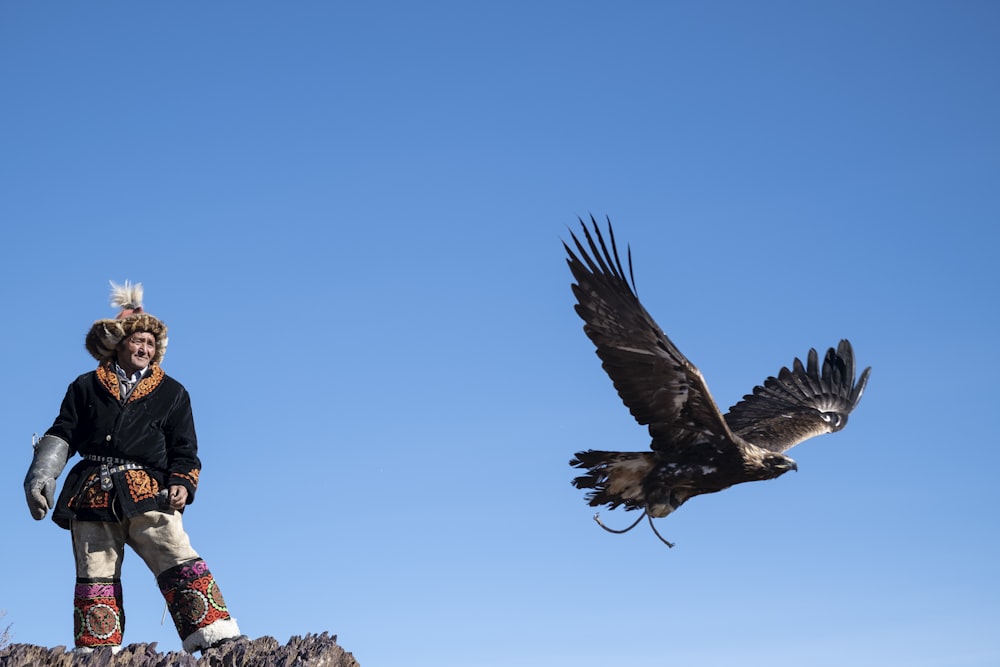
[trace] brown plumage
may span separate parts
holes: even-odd
[[[646,516],[658,537],[670,546],[652,524],[652,519],[666,516],[693,496],[720,491],[739,483],[772,479],[798,467],[784,452],[808,438],[841,430],[864,391],[871,368],[866,368],[856,382],[853,350],[847,339],[827,351],[821,365],[816,351],[810,349],[805,366],[796,357],[791,370],[783,368],[722,415],[698,369],[676,348],[637,299],[629,250],[627,279],[609,222],[607,243],[592,217],[592,232],[581,219],[585,244],[571,232],[575,250],[564,243],[570,269],[576,281],[572,288],[578,302],[575,309],[585,323],[584,328],[624,404],[639,423],[648,427],[652,440],[649,452],[581,451],[569,463],[586,471],[572,481],[577,488],[586,489],[589,506],[642,510],[642,515],[626,531]]]

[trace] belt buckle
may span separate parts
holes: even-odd
[[[102,490],[109,491],[113,488],[111,473],[107,464],[102,462],[100,469],[100,481]]]

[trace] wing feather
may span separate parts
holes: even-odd
[[[575,252],[567,243],[563,244],[568,256],[567,262],[576,281],[572,288],[577,300],[576,311],[584,321],[584,331],[596,347],[596,352],[623,402],[640,424],[648,426],[655,450],[698,441],[692,434],[711,434],[716,442],[728,442],[737,447],[736,440],[711,395],[701,373],[672,343],[642,305],[636,296],[630,250],[628,254],[628,280],[619,255],[610,221],[606,242],[595,220],[591,217],[592,232],[581,218],[584,242],[571,232]]]
[[[857,405],[866,386],[871,368],[866,368],[855,383],[855,363],[853,349],[849,341],[841,340],[837,347],[828,349],[821,366],[815,348],[809,351],[805,366],[798,358],[794,359],[791,370],[784,366],[775,377],[770,377],[730,409],[725,418],[731,429],[742,438],[759,447],[778,452],[783,452],[807,439],[843,428],[849,415]]]

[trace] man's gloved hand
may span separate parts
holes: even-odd
[[[69,445],[63,439],[49,435],[44,435],[35,446],[34,457],[25,478],[24,485],[27,503],[34,519],[41,520],[54,505],[54,497],[57,479],[65,466],[69,455]]]

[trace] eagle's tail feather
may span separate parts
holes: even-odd
[[[656,460],[654,452],[615,452],[591,450],[576,453],[569,465],[587,470],[587,472],[575,478],[572,483],[578,489],[591,489],[586,497],[589,505],[594,507],[605,505],[612,509],[622,505],[627,509],[647,509],[643,481],[653,468]]]

